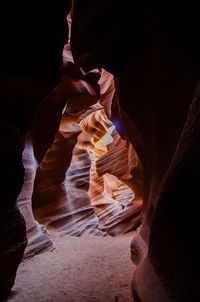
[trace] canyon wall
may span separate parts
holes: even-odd
[[[170,1],[159,3],[152,1],[117,2],[111,1],[85,1],[75,0],[71,36],[71,47],[75,62],[84,57],[81,64],[85,72],[98,67],[103,68],[118,77],[120,92],[119,103],[121,108],[119,113],[111,113],[111,121],[119,121],[118,131],[122,138],[128,138],[133,145],[141,161],[142,168],[143,198],[142,223],[141,228],[133,239],[131,247],[132,260],[138,265],[133,278],[132,288],[135,301],[160,301],[186,301],[199,299],[197,280],[194,276],[197,262],[197,248],[195,239],[198,235],[196,222],[198,218],[198,203],[197,180],[199,172],[199,124],[197,120],[199,109],[199,96],[197,87],[200,76],[200,59],[199,55],[200,47],[199,35],[200,31],[197,14],[197,8],[194,2],[186,5],[179,1]],[[141,175],[139,166],[132,170],[133,175]],[[192,216],[188,212],[188,208],[192,209]]]

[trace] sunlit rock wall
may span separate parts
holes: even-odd
[[[112,113],[112,107],[117,95],[114,76],[103,69],[89,74],[83,74],[78,65],[74,64],[69,44],[66,44],[63,51],[62,79],[47,98],[39,105],[35,118],[28,131],[26,145],[23,155],[23,161],[25,169],[25,178],[24,185],[18,199],[18,203],[27,223],[28,246],[25,253],[25,257],[48,248],[52,248],[52,242],[48,235],[44,232],[45,228],[57,230],[62,234],[81,236],[91,234],[101,236],[121,234],[135,229],[140,225],[142,200],[135,197],[134,188],[135,180],[131,173],[138,164],[138,157],[132,145],[127,141],[123,140],[115,129],[115,125],[108,118]],[[99,73],[98,87],[101,93],[96,93],[95,81]],[[59,110],[66,104],[63,113]],[[71,112],[71,108],[75,108],[75,112]],[[58,133],[53,135],[56,128]]]
[[[140,223],[140,214],[142,203],[142,201],[134,201],[135,195],[132,190],[124,181],[130,180],[134,183],[134,180],[130,172],[137,165],[138,157],[131,144],[121,139],[114,126],[107,118],[104,111],[98,110],[89,117],[84,119],[81,124],[83,128],[83,133],[88,130],[88,124],[93,130],[99,121],[101,128],[104,124],[104,130],[97,130],[102,132],[102,138],[97,141],[93,139],[94,145],[89,151],[92,161],[90,172],[90,183],[89,194],[96,214],[99,218],[99,225],[101,229],[112,235],[116,235],[122,233],[135,229]],[[132,222],[129,224],[124,223],[124,219],[131,214],[132,216]]]
[[[37,171],[35,182],[33,198],[34,208],[34,213],[38,220],[46,226],[62,232],[62,234],[68,234],[76,236],[92,234],[97,235],[105,235],[98,230],[98,220],[91,205],[89,197],[87,193],[87,187],[89,180],[89,173],[88,160],[90,166],[90,159],[87,153],[79,153],[75,146],[78,134],[80,133],[80,128],[76,133],[77,127],[73,133],[71,124],[70,127],[70,132],[66,132],[66,127],[61,120],[60,132],[58,132],[52,145],[47,152]],[[62,131],[64,126],[65,131]]]
[[[35,179],[33,195],[32,197],[34,214],[38,221],[46,226],[57,230],[65,234],[75,235],[77,236],[91,234],[105,236],[106,234],[98,230],[98,219],[94,213],[87,191],[87,187],[89,171],[88,162],[90,163],[90,159],[87,152],[79,153],[76,147],[77,138],[82,130],[79,124],[80,120],[91,111],[90,106],[98,101],[96,90],[98,87],[93,80],[91,84],[81,78],[82,74],[78,67],[72,61],[64,67],[64,75],[60,84],[55,88],[54,99],[61,96],[66,99],[67,105],[63,113],[58,131],[52,143],[46,152],[37,170]],[[68,112],[73,106],[76,110],[75,114]],[[49,120],[49,128],[51,124]]]

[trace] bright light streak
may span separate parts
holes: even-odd
[[[93,141],[94,147],[93,151],[92,149],[88,150],[90,154],[91,159],[93,164],[95,164],[98,159],[109,150],[107,150],[107,145],[109,145],[113,140],[112,135],[112,131],[113,131],[115,127],[113,124],[112,126],[108,128],[106,133],[100,140],[95,143]]]
[[[111,135],[113,130],[114,130],[115,126],[113,124],[112,126],[108,128],[106,133],[100,140],[95,143],[94,142],[95,149],[97,149],[107,152],[107,147],[106,147],[108,144],[112,143],[113,139]]]

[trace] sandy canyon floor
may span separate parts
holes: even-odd
[[[130,244],[135,232],[113,237],[97,237],[93,236],[83,237],[79,237],[65,236],[61,238],[58,233],[51,232],[51,236],[57,248],[50,252],[45,252],[28,259],[22,262],[19,267],[14,287],[11,296],[6,300],[10,302],[111,302],[115,301],[124,302],[133,302],[131,294],[131,280],[135,266],[131,261],[130,256]]]

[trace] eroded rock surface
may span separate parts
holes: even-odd
[[[32,198],[33,202],[34,214],[38,221],[48,227],[52,227],[64,233],[78,236],[92,234],[104,236],[108,233],[115,235],[136,228],[140,223],[141,200],[137,202],[133,201],[135,194],[125,182],[134,182],[131,172],[138,162],[138,157],[131,144],[121,139],[118,133],[114,130],[112,135],[107,133],[109,127],[114,126],[107,116],[111,114],[111,108],[115,92],[114,76],[104,70],[95,70],[90,74],[86,74],[85,82],[81,77],[83,76],[77,65],[73,62],[68,43],[63,51],[64,63],[63,69],[64,75],[62,80],[43,104],[40,109],[38,116],[45,115],[45,109],[57,100],[66,98],[68,102],[60,122],[59,130],[56,135],[53,142],[46,152],[37,169],[34,186],[34,190]],[[120,198],[113,198],[107,194],[101,182],[105,180],[105,189],[109,192],[109,176],[104,175],[108,171],[109,162],[113,162],[110,172],[114,175],[112,181],[124,186],[122,201],[119,202]],[[41,122],[37,117],[31,129],[37,143],[38,126]],[[96,94],[94,84],[99,72],[100,78],[98,82],[100,86],[100,94]],[[41,146],[37,147],[35,154],[38,159],[44,144],[40,138]],[[44,141],[48,141],[49,131],[47,131],[47,135],[43,134]],[[131,214],[133,217],[132,221],[125,226],[124,220],[131,220]],[[99,176],[94,163],[98,163]],[[121,162],[120,169],[117,163],[117,157]],[[71,112],[71,106],[76,108],[76,112]],[[114,191],[117,196],[117,184]],[[49,129],[47,124],[43,129]],[[94,200],[99,200],[97,205]],[[95,162],[92,160],[95,155]],[[50,124],[50,119],[46,119]],[[103,144],[100,139],[104,139]],[[127,204],[127,208],[122,210]],[[109,145],[108,150],[105,146]]]
[[[196,119],[199,112],[199,98],[194,96],[196,88],[200,78],[200,44],[199,35],[200,29],[197,14],[198,9],[194,2],[190,5],[172,1],[163,2],[147,1],[131,1],[122,6],[122,2],[108,1],[96,2],[85,1],[83,6],[80,0],[75,0],[71,41],[72,51],[75,61],[87,54],[81,66],[86,71],[99,67],[106,69],[118,78],[120,86],[120,114],[114,115],[120,120],[118,131],[123,138],[128,138],[133,145],[141,161],[142,169],[143,196],[142,225],[132,243],[132,258],[138,266],[133,279],[133,292],[134,300],[144,302],[174,301],[178,302],[199,300],[199,292],[195,276],[195,268],[198,261],[196,241],[199,232],[195,222],[198,218],[198,196],[196,179],[199,179],[199,124]],[[132,175],[140,175],[139,169],[134,169]],[[193,215],[187,212],[191,205]]]
[[[53,247],[53,243],[45,231],[43,226],[38,223],[35,219],[33,215],[32,208],[32,196],[35,177],[37,167],[37,163],[34,156],[33,151],[33,147],[31,139],[27,134],[25,146],[22,156],[23,165],[25,170],[24,181],[23,186],[19,195],[17,199],[17,203],[20,211],[24,218],[26,223],[26,231],[28,242],[27,246],[25,250],[23,258],[26,258],[34,255],[35,254],[48,249],[51,250]]]
[[[71,6],[71,1],[66,1],[51,5],[48,1],[34,1],[34,3],[12,1],[3,3],[1,9],[1,44],[0,55],[2,59],[0,74],[0,91],[1,105],[0,116],[1,136],[0,153],[2,161],[1,170],[2,175],[1,184],[0,221],[0,300],[4,294],[8,294],[13,285],[17,268],[23,256],[24,250],[27,244],[25,222],[16,205],[17,198],[22,188],[24,175],[23,171],[22,154],[25,144],[25,135],[30,124],[33,119],[37,105],[48,95],[59,80],[59,68],[62,62],[62,50],[66,40],[68,29],[64,16],[68,13]]]

